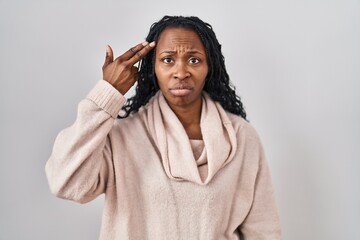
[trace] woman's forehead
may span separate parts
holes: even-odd
[[[191,49],[205,50],[205,49],[200,38],[197,33],[193,30],[184,28],[166,28],[160,35],[158,40],[157,47],[159,49],[166,48],[170,48],[174,49],[180,46],[185,47]]]

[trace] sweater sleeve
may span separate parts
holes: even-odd
[[[61,131],[56,138],[51,155],[45,166],[45,170],[51,191],[55,195],[61,198],[70,199],[82,203],[90,201],[105,191],[106,187],[113,184],[113,172],[112,153],[108,136],[111,129],[118,114],[125,102],[125,97],[118,92],[112,85],[101,79],[90,92],[87,97],[79,103],[77,117],[73,125]]]
[[[277,206],[276,207],[275,195],[269,169],[264,152],[264,151],[261,143],[257,135],[257,143],[254,152],[257,152],[258,164],[257,172],[255,180],[252,205],[251,208],[245,220],[239,227],[241,233],[244,240],[281,240],[281,232],[280,223]]]

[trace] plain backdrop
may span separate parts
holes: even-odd
[[[0,225],[0,240],[30,239],[45,240],[87,240],[98,239],[103,202],[103,196],[90,203],[83,205],[54,197],[49,191],[44,169],[57,133],[74,121],[78,102],[82,99],[101,77],[106,44],[111,44],[116,56],[145,39],[151,24],[165,15],[195,15],[212,24],[222,47],[231,79],[243,101],[250,121],[258,131],[264,144],[275,188],[282,223],[283,239],[288,240],[360,240],[360,71],[360,0],[278,0],[200,1],[186,0],[176,1],[72,0],[0,0]]]

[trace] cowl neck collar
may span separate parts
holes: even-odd
[[[147,107],[146,119],[149,130],[160,153],[163,166],[166,173],[169,178],[177,181],[188,181],[203,185],[208,184],[213,178],[217,172],[231,161],[236,151],[237,144],[235,131],[226,113],[219,103],[215,102],[209,97],[207,93],[203,92],[203,96],[200,125],[204,144],[204,149],[207,160],[207,177],[202,180],[200,176],[197,164],[192,151],[190,141],[182,124],[167,103],[163,95],[160,90],[151,100]]]

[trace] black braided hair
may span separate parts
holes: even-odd
[[[211,25],[194,16],[189,17],[177,16],[164,16],[161,20],[151,25],[148,36],[146,37],[146,41],[151,42],[153,41],[158,42],[159,36],[165,29],[170,27],[177,28],[183,28],[195,31],[199,36],[206,50],[208,66],[208,72],[203,90],[208,93],[212,100],[219,102],[225,110],[242,117],[246,120],[246,113],[240,98],[235,92],[235,88],[230,82],[229,76],[225,67],[225,61],[221,51],[221,46],[218,41]],[[144,106],[155,94],[159,89],[155,73],[155,49],[153,49],[140,61],[139,68],[139,78],[137,82],[136,91],[135,95],[129,99],[123,107],[124,115],[119,116],[119,118],[126,118],[130,113],[137,112],[141,106]]]

